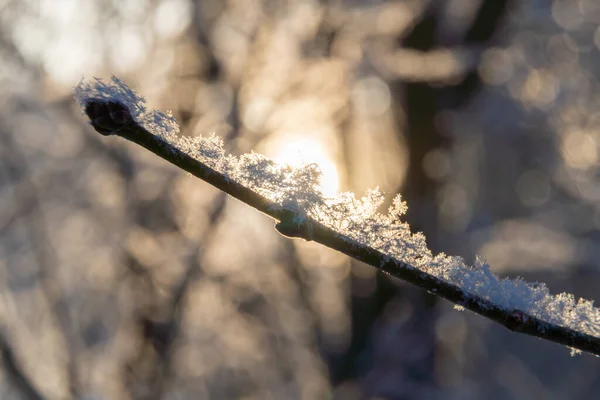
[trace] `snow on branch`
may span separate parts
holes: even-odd
[[[116,135],[136,143],[175,165],[279,221],[274,227],[283,235],[315,241],[366,263],[387,274],[415,285],[455,303],[457,309],[465,308],[495,321],[512,330],[570,346],[575,352],[584,351],[600,356],[600,309],[593,306],[593,302],[564,293],[553,296],[543,283],[528,283],[520,279],[503,279],[492,273],[489,265],[479,258],[472,267],[459,258],[442,254],[432,255],[422,234],[413,234],[401,217],[406,211],[406,204],[397,195],[387,215],[376,211],[385,198],[378,189],[369,191],[364,198],[358,199],[351,193],[343,193],[335,197],[325,197],[319,188],[321,170],[314,164],[297,167],[279,164],[257,153],[245,154],[239,157],[224,154],[222,139],[215,136],[190,138],[179,135],[179,127],[172,116],[147,108],[144,100],[117,78],[107,83],[98,79],[80,82],[75,89],[75,98],[95,129],[103,135]]]

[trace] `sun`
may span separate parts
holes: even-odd
[[[286,163],[295,166],[300,166],[307,163],[316,163],[320,168],[322,172],[320,188],[324,195],[330,197],[336,195],[339,189],[339,180],[337,167],[332,158],[327,153],[324,147],[319,141],[308,138],[298,138],[284,141],[278,145],[274,152],[274,160],[280,163]]]

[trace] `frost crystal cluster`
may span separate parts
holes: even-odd
[[[334,197],[325,197],[319,189],[320,169],[312,163],[299,167],[279,164],[255,152],[237,157],[225,154],[222,141],[219,137],[187,137],[179,135],[179,128],[173,117],[147,108],[143,99],[114,76],[109,84],[100,80],[82,81],[75,89],[76,99],[83,110],[90,101],[120,102],[128,109],[136,122],[162,141],[205,164],[217,173],[248,188],[273,202],[273,206],[291,210],[301,217],[308,216],[355,242],[371,247],[418,270],[431,275],[461,289],[467,297],[485,299],[508,311],[518,310],[553,324],[573,329],[600,338],[600,309],[593,307],[593,302],[581,299],[577,300],[569,294],[552,295],[544,284],[532,284],[519,279],[503,279],[493,274],[488,264],[478,258],[474,266],[466,265],[461,258],[439,254],[434,256],[427,247],[425,237],[421,234],[412,234],[407,224],[401,221],[401,216],[407,211],[405,204],[398,195],[386,215],[377,212],[384,200],[383,194],[377,189],[369,191],[363,199],[356,199],[353,193],[343,193]]]

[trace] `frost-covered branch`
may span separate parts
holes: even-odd
[[[320,172],[317,166],[310,164],[297,168],[287,165],[280,165],[262,155],[251,153],[237,157],[225,155],[221,140],[216,136],[192,138],[180,136],[179,129],[172,116],[146,108],[145,101],[119,80],[113,77],[111,84],[100,80],[82,81],[76,88],[76,99],[91,121],[92,126],[102,135],[117,135],[138,144],[175,165],[277,220],[276,229],[286,236],[315,241],[366,263],[387,274],[418,286],[456,304],[495,321],[512,330],[559,343],[578,350],[600,355],[600,309],[593,307],[593,302],[576,298],[569,294],[552,295],[544,284],[530,284],[520,279],[502,279],[492,273],[488,264],[478,259],[474,266],[466,265],[462,259],[441,254],[433,255],[427,247],[423,234],[412,234],[407,224],[400,220],[407,208],[398,195],[387,215],[376,211],[383,201],[383,195],[377,190],[370,191],[360,200],[348,192],[331,198],[325,197],[319,189]]]

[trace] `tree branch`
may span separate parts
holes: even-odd
[[[600,356],[600,338],[573,329],[548,322],[517,309],[507,310],[489,300],[464,291],[461,287],[452,284],[383,253],[367,245],[358,242],[322,224],[314,219],[282,207],[213,169],[140,126],[131,115],[126,106],[118,101],[97,100],[89,99],[85,105],[85,112],[90,119],[93,127],[103,135],[116,135],[140,145],[153,153],[232,196],[279,221],[276,227],[278,231],[287,236],[312,240],[372,266],[384,273],[417,286],[503,325],[510,330],[533,336]]]
[[[13,384],[24,397],[29,400],[45,400],[45,398],[38,390],[33,383],[27,376],[20,367],[18,362],[15,357],[12,349],[8,341],[3,332],[0,332],[0,354],[6,375],[7,375],[11,384]]]

